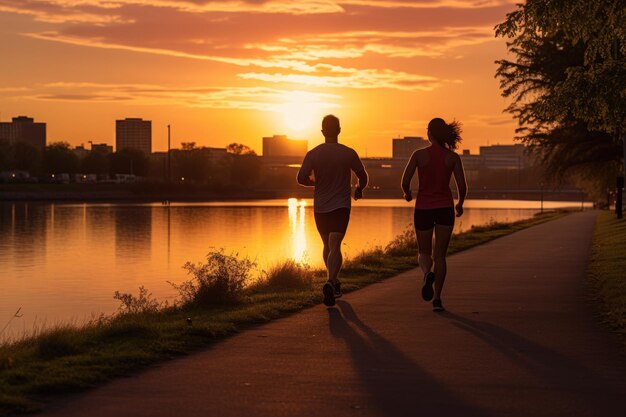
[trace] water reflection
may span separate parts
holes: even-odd
[[[295,262],[302,263],[307,262],[307,236],[305,228],[306,217],[305,212],[306,202],[292,198],[288,200],[288,213],[290,222],[291,234],[291,245],[293,249],[292,257]]]
[[[311,200],[279,200],[238,203],[117,204],[0,203],[0,322],[5,322],[20,306],[25,316],[11,325],[9,331],[15,335],[32,328],[33,323],[82,320],[92,313],[113,312],[118,307],[112,296],[115,290],[135,293],[140,285],[144,285],[159,299],[171,299],[176,293],[166,281],[179,282],[187,278],[182,266],[187,261],[200,262],[211,248],[221,248],[256,260],[261,270],[288,256],[316,267],[322,266],[322,244],[315,226]],[[412,206],[402,201],[364,201],[354,205],[343,249],[346,256],[350,257],[365,249],[385,245],[412,222]],[[483,224],[492,221],[512,221],[531,216],[537,209],[511,208],[471,208],[477,204],[470,201],[465,214],[455,227],[455,231],[463,231],[475,224]]]

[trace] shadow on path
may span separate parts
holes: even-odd
[[[539,380],[538,386],[551,386],[563,401],[569,396],[571,401],[584,404],[599,414],[612,415],[622,407],[622,399],[625,393],[609,379],[585,366],[579,362],[545,346],[538,344],[508,330],[493,324],[467,318],[447,311],[439,315],[449,320],[455,326],[482,340],[506,356],[512,361]]]
[[[481,410],[458,397],[407,357],[390,342],[382,337],[361,321],[348,302],[339,300],[336,304],[340,309],[328,308],[330,330],[332,335],[345,341],[362,384],[367,390],[369,397],[382,414],[391,417],[414,416],[429,413],[442,416],[462,416],[467,417],[488,415],[486,411]]]

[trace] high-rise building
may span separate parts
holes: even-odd
[[[263,137],[263,157],[304,157],[308,149],[308,142],[305,140],[297,140],[289,139],[284,135],[275,135],[271,137]]]
[[[410,158],[414,151],[427,147],[429,143],[428,141],[421,137],[406,137],[402,138],[396,138],[392,139],[392,157],[395,159],[406,159]]]
[[[138,118],[127,118],[123,120],[116,120],[116,152],[126,148],[130,148],[142,151],[147,155],[151,155],[151,121]]]
[[[13,117],[12,122],[0,122],[0,140],[5,140],[12,144],[19,142],[28,143],[43,152],[45,150],[46,142],[46,123],[38,122],[34,122],[34,119],[26,116]]]

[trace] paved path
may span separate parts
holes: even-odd
[[[528,229],[451,257],[449,261],[450,275],[443,302],[450,312],[440,315],[431,312],[430,306],[420,300],[416,270],[348,295],[332,310],[319,306],[256,328],[216,344],[204,351],[97,389],[50,409],[47,416],[135,416],[219,416],[316,416],[524,416],[623,416],[626,391],[626,363],[612,337],[595,323],[585,293],[585,272],[596,213],[584,212]]]

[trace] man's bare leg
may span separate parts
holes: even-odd
[[[341,252],[341,244],[345,234],[336,232],[330,232],[328,239],[328,246],[329,250],[327,260],[328,280],[334,283],[337,282],[337,278],[339,273],[341,269],[343,259]]]
[[[327,270],[327,275],[329,274],[328,271],[328,258],[330,250],[329,244],[328,239],[329,241],[329,236],[327,235],[322,235],[323,247],[323,258],[325,266]]]

